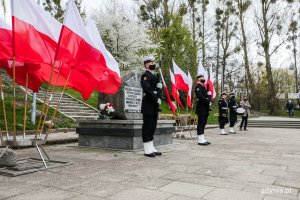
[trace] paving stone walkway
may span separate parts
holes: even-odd
[[[218,129],[207,129],[207,138],[213,143],[207,147],[196,145],[196,140],[186,139],[179,140],[175,139],[174,144],[158,148],[163,152],[163,156],[154,158],[145,158],[142,151],[134,152],[115,151],[95,149],[77,148],[77,143],[51,146],[46,148],[53,159],[72,161],[73,165],[49,170],[12,178],[10,177],[0,176],[0,199],[19,200],[45,199],[100,200],[166,200],[194,200],[198,199],[207,200],[254,200],[258,199],[271,200],[293,199],[300,200],[300,131],[296,129],[268,129],[250,128],[248,132],[244,132],[233,135],[223,136],[217,135]],[[35,148],[17,150],[17,154],[20,158],[37,155]]]

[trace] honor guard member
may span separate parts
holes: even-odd
[[[226,100],[226,92],[222,92],[221,95],[221,97],[218,103],[219,113],[219,121],[220,131],[220,135],[228,135],[225,130],[224,128],[226,123],[228,123],[228,109],[227,111],[228,104]]]
[[[197,127],[198,141],[198,145],[203,145],[205,146],[210,144],[211,143],[207,141],[204,136],[204,130],[207,123],[207,120],[209,115],[210,103],[210,99],[207,94],[207,90],[205,86],[204,87],[205,79],[203,75],[197,75],[197,84],[195,88],[195,94],[197,98],[196,111],[197,116],[198,114],[198,123]]]
[[[144,65],[146,70],[141,77],[141,86],[143,90],[144,95],[142,100],[141,111],[143,115],[142,137],[143,141],[144,149],[144,155],[148,157],[153,157],[163,155],[154,148],[153,141],[154,137],[153,136],[155,132],[157,123],[159,106],[161,103],[161,99],[157,95],[157,88],[162,89],[162,84],[157,82],[157,78],[154,75],[154,71],[156,67],[154,58],[148,58],[144,60]]]
[[[237,121],[237,113],[236,111],[238,107],[238,103],[237,105],[235,98],[235,94],[236,93],[232,92],[230,93],[230,97],[228,101],[228,105],[230,114],[229,117],[230,117],[229,119],[230,123],[229,130],[229,134],[234,134],[237,132],[234,130],[234,126]]]

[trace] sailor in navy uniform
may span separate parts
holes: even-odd
[[[238,107],[238,103],[237,105],[235,98],[235,94],[236,93],[232,92],[230,93],[230,97],[228,101],[228,105],[230,114],[229,122],[230,120],[229,130],[229,134],[234,134],[237,132],[234,129],[234,125],[236,124],[237,120],[237,113],[236,111]]]
[[[222,92],[221,95],[221,97],[218,103],[219,111],[219,121],[220,131],[220,135],[228,135],[228,132],[227,134],[224,128],[226,123],[228,123],[228,109],[227,111],[228,104],[226,100],[226,92]]]
[[[205,80],[204,76],[202,75],[197,75],[197,84],[195,88],[195,93],[197,100],[196,109],[196,113],[198,116],[197,134],[198,136],[198,145],[202,145],[205,146],[210,144],[211,143],[207,141],[204,136],[204,130],[207,123],[208,115],[209,117],[210,101],[211,103],[209,96],[208,96],[206,87],[204,86]]]
[[[154,76],[154,71],[156,67],[154,58],[151,57],[144,60],[144,65],[146,70],[141,77],[141,86],[143,90],[144,95],[142,101],[141,111],[143,115],[142,137],[143,141],[144,149],[144,155],[148,157],[153,157],[162,155],[162,153],[157,151],[153,145],[153,141],[154,137],[153,136],[155,132],[158,118],[159,105],[161,104],[161,100],[158,96],[157,89],[162,89],[162,84],[158,82],[156,76]]]

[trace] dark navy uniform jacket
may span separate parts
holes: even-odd
[[[230,99],[228,101],[228,106],[230,110],[230,121],[235,121],[233,122],[237,121],[237,115],[236,110],[238,107],[237,103],[236,102],[235,97],[230,97]]]
[[[228,109],[227,111],[228,103],[227,104],[226,99],[221,98],[218,103],[219,113],[219,123],[228,123]]]
[[[207,94],[207,90],[201,83],[197,83],[197,84],[195,88],[195,94],[197,98],[196,110],[196,114],[201,115],[209,115],[209,109],[210,99],[209,99]]]
[[[157,79],[151,72],[146,70],[142,76],[141,79],[141,86],[143,90],[144,95],[142,101],[141,111],[143,114],[152,115],[156,115],[158,112],[159,104],[157,103],[158,99],[156,90],[157,88]]]

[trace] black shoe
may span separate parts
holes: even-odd
[[[245,127],[244,131],[248,131]]]
[[[208,145],[212,144],[211,143],[207,141],[208,142],[204,142]]]
[[[153,153],[149,154],[144,154],[144,156],[149,157],[155,157],[155,154]]]
[[[207,146],[209,144],[206,142],[204,143],[198,143],[198,145]]]
[[[229,134],[236,134],[236,132],[229,132]]]
[[[163,154],[160,152],[152,152],[156,155],[154,156],[161,156]]]

